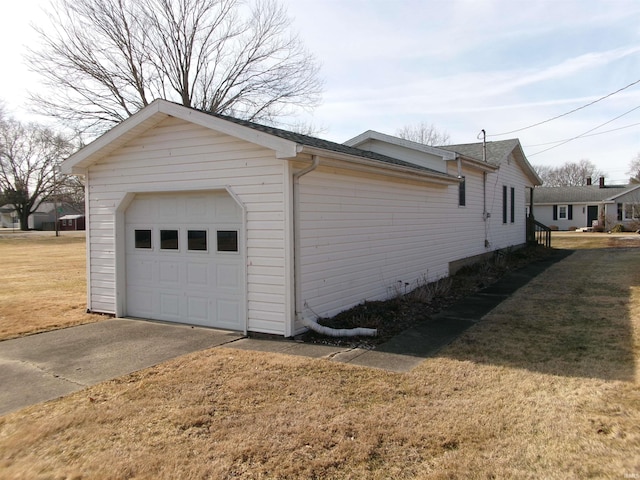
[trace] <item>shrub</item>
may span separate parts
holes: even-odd
[[[559,227],[556,225],[549,225],[548,227],[550,230],[557,231],[559,230]]]
[[[623,225],[621,224],[617,224],[609,231],[612,233],[623,233],[625,230]]]

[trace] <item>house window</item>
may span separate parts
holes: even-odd
[[[640,204],[636,203],[624,203],[624,220],[634,220],[640,219]]]
[[[188,230],[188,250],[193,251],[207,251],[207,230]]]
[[[573,216],[573,205],[553,205],[553,220],[559,220],[557,219],[568,220],[572,220]]]
[[[503,198],[502,211],[503,223],[506,224],[508,219],[507,215],[508,211],[508,190],[507,186],[503,186]]]
[[[459,184],[459,206],[466,206],[466,179],[463,175]]]
[[[566,205],[559,205],[558,208],[558,219],[567,219],[568,211],[568,206]]]
[[[152,234],[151,230],[135,230],[135,248],[146,249],[152,249]]]
[[[178,230],[160,230],[160,248],[164,250],[177,250],[179,245],[178,240]]]
[[[217,233],[217,251],[222,252],[238,252],[238,231],[222,231],[218,230]]]
[[[510,207],[510,219],[511,223],[515,223],[515,188],[511,186],[510,193],[510,197],[511,202]]]

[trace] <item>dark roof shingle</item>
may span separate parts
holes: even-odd
[[[322,149],[339,153],[368,159],[424,171],[442,176],[454,178],[454,177],[445,173],[392,157],[330,141],[273,127],[255,123],[220,114],[213,114],[208,112],[204,112],[212,115],[218,118],[287,140],[291,141],[304,146]]]

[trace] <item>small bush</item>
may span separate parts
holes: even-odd
[[[571,231],[575,231],[579,228],[575,226],[572,226],[567,230]]]
[[[609,231],[612,233],[623,233],[625,230],[623,225],[621,224],[617,224]]]
[[[549,229],[553,231],[558,231],[559,229],[560,228],[556,225],[549,225]]]

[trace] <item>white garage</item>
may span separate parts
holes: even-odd
[[[129,316],[237,330],[242,330],[244,281],[241,229],[243,211],[226,191],[213,192],[137,194],[125,211],[126,239],[126,311]]]
[[[63,172],[82,175],[86,181],[87,243],[87,307],[88,311],[290,337],[315,326],[316,318],[330,316],[364,301],[382,299],[397,294],[398,286],[433,280],[448,274],[451,264],[526,242],[524,198],[527,190],[540,182],[516,139],[486,144],[476,144],[433,148],[368,130],[345,145],[157,100],[63,162]]]

